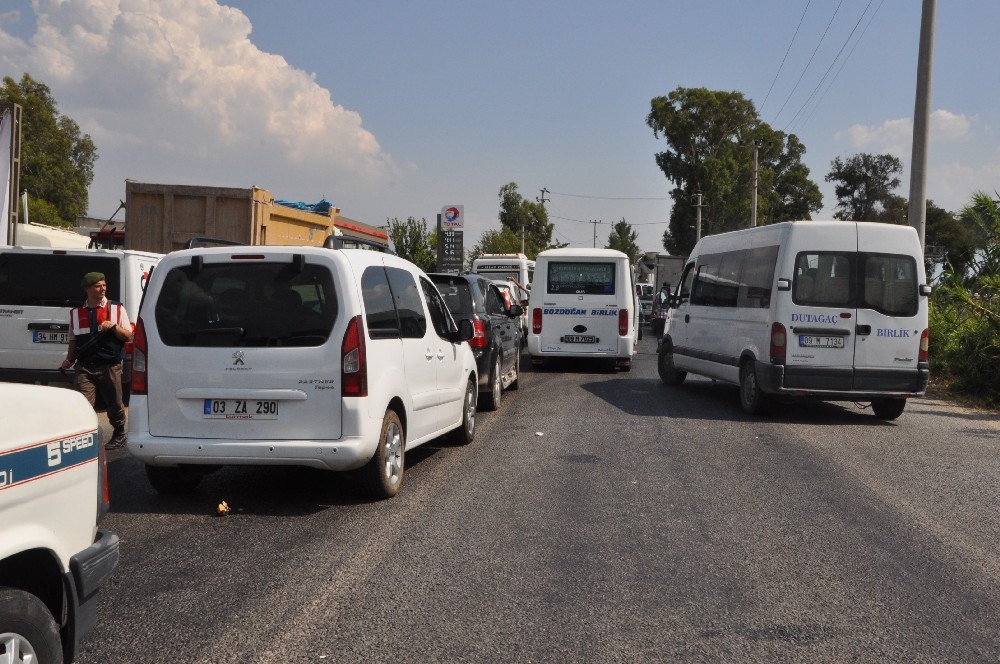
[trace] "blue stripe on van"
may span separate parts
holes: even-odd
[[[94,430],[6,452],[0,454],[0,490],[30,482],[95,460],[98,456],[99,448],[98,432]]]

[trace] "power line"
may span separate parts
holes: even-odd
[[[786,60],[798,34],[805,16],[811,2],[811,0],[807,2],[799,21],[776,73],[761,105],[758,111],[762,112],[763,108],[766,104],[770,95],[786,61]]]
[[[772,124],[776,123],[777,119],[781,114],[800,84],[806,72],[809,68],[825,38],[844,0],[840,0],[833,14],[808,61],[799,77],[782,106],[775,115]]]
[[[672,200],[668,197],[612,197],[575,194],[550,191],[547,193],[562,196],[591,199],[606,200]]]
[[[811,103],[835,66],[857,30],[871,6],[873,0],[869,0],[867,5],[842,45],[819,81],[804,103],[787,124],[785,128],[787,130],[801,115],[804,111]]]

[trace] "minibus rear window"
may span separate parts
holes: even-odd
[[[115,301],[121,301],[120,293],[121,283],[119,272],[120,260],[113,256],[33,253],[1,252],[0,257],[0,305],[13,306],[41,306],[65,308],[80,306],[86,299],[86,294],[81,286],[82,277],[89,272],[96,271],[104,273],[107,285],[106,298]]]
[[[553,261],[548,263],[547,288],[547,294],[592,294],[611,295],[615,294],[615,262],[557,262]]]

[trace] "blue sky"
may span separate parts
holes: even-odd
[[[582,247],[604,244],[614,222],[624,218],[634,226],[643,250],[662,250],[661,237],[669,221],[671,185],[655,165],[655,154],[665,147],[645,124],[651,100],[680,86],[740,91],[755,102],[763,121],[800,137],[807,148],[805,161],[824,195],[824,217],[833,215],[833,187],[824,181],[833,159],[863,152],[896,154],[906,166],[898,193],[907,197],[921,0],[817,0],[531,1],[229,0],[5,0],[0,7],[0,74],[18,79],[24,71],[50,86],[61,110],[93,137],[100,153],[90,194],[90,216],[108,218],[124,195],[126,181],[266,188],[278,198],[314,202],[325,196],[351,218],[382,226],[388,218],[425,217],[430,225],[444,205],[465,205],[467,249],[487,230],[498,229],[498,191],[511,181],[531,200],[545,187],[555,240]],[[998,0],[946,0],[937,3],[928,197],[947,210],[959,209],[975,190],[1000,190],[1000,139],[995,25],[1000,24]]]

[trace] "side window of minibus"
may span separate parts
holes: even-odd
[[[685,269],[678,292],[677,304],[687,301],[690,297],[693,280],[695,275],[694,264],[690,263]]]

